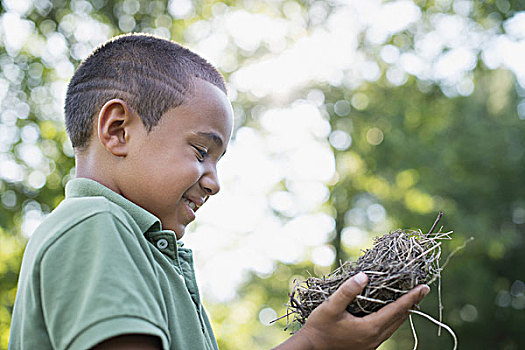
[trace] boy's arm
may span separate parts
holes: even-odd
[[[56,349],[87,349],[103,343],[124,334],[135,335],[140,338],[150,336],[156,341],[161,340],[167,350],[169,342],[168,328],[161,299],[160,285],[156,283],[158,275],[145,256],[146,252],[129,228],[108,211],[101,211],[90,216],[64,233],[45,250],[40,262],[37,290],[41,299],[42,310],[46,325],[47,335]]]
[[[423,285],[417,287],[396,301],[386,306],[377,312],[361,318],[352,315],[345,310],[347,306],[363,289],[367,282],[366,274],[358,274],[346,282],[325,302],[313,311],[306,323],[297,333],[274,350],[319,350],[324,349],[335,350],[339,349],[354,350],[362,350],[375,349],[384,341],[391,336],[394,332],[407,318],[409,309],[420,302],[429,291],[428,286]],[[160,339],[151,336],[130,334],[109,339],[96,346],[94,350],[116,349],[129,350],[154,350],[161,349]]]
[[[384,341],[391,336],[394,332],[407,318],[409,309],[420,302],[429,291],[428,285],[418,286],[402,297],[373,314],[360,318],[352,315],[345,310],[347,306],[363,289],[367,282],[366,274],[358,274],[346,282],[325,302],[313,311],[306,323],[297,333],[274,350],[312,350],[331,349],[362,350],[375,349]],[[152,336],[130,334],[109,339],[94,347],[94,350],[103,350],[107,349],[118,350],[154,350],[161,349],[160,339]]]
[[[345,310],[348,304],[362,291],[368,280],[365,274],[360,273],[347,281],[326,301],[314,310],[303,327],[297,333],[282,344],[275,348],[275,350],[290,350],[299,349],[303,350],[326,349],[335,350],[339,349],[362,350],[374,349],[391,336],[394,332],[408,317],[408,310],[420,302],[429,291],[429,287],[425,285],[418,286],[396,301],[387,305],[380,310],[364,317],[355,317]]]

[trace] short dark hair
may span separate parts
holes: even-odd
[[[172,41],[145,34],[128,34],[115,37],[98,47],[80,64],[68,86],[65,105],[65,116],[66,128],[73,146],[77,149],[83,149],[88,145],[91,135],[95,116],[107,101],[115,98],[122,99],[140,116],[147,130],[151,131],[165,112],[182,104],[191,96],[194,78],[200,78],[213,84],[226,93],[224,79],[214,66],[192,51]]]

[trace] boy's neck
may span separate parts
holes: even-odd
[[[107,162],[101,161],[92,151],[91,153],[89,148],[81,152],[75,153],[75,165],[76,163],[75,174],[75,178],[85,178],[93,180],[101,184],[115,192],[121,194],[117,184],[116,184],[111,175],[113,170],[105,163]]]

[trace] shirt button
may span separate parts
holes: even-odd
[[[159,249],[165,249],[168,245],[168,241],[165,239],[159,239],[156,244]]]

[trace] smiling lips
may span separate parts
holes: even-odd
[[[183,197],[183,202],[194,212],[198,210],[202,204],[200,204],[200,205],[187,198]]]

